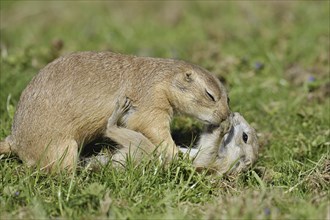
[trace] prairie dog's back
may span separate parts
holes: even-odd
[[[93,134],[102,132],[100,128],[105,127],[106,118],[110,116],[114,107],[114,99],[120,94],[127,94],[130,98],[138,103],[150,90],[155,85],[160,83],[165,83],[169,81],[169,75],[174,73],[173,69],[177,68],[177,65],[187,65],[185,62],[166,59],[139,57],[118,54],[110,52],[78,52],[61,57],[50,63],[39,72],[32,80],[23,92],[20,99],[14,119],[12,133],[18,142],[34,141],[41,138],[63,136],[72,136],[78,139],[87,138]]]

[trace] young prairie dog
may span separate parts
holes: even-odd
[[[229,129],[224,127],[226,123],[221,124],[221,126],[208,126],[205,132],[201,135],[196,148],[190,149],[179,148],[183,152],[189,152],[190,157],[194,158],[194,166],[198,168],[206,168],[219,174],[225,173],[230,174],[240,173],[241,171],[245,170],[257,160],[259,146],[256,132],[239,113],[236,112],[231,114],[227,121]]]
[[[56,59],[41,70],[32,80],[21,95],[14,118],[11,134],[0,145],[0,153],[12,152],[16,154],[30,166],[38,164],[41,168],[51,169],[55,164],[59,164],[59,168],[72,168],[76,163],[78,156],[78,148],[103,135],[106,128],[107,122],[113,111],[118,97],[125,94],[131,101],[132,106],[121,122],[126,127],[141,133],[155,145],[160,145],[160,149],[165,152],[168,158],[172,157],[178,150],[170,134],[170,122],[174,113],[180,113],[189,115],[202,121],[207,124],[219,124],[229,116],[229,110],[225,88],[216,77],[201,67],[182,61],[167,59],[130,56],[108,52],[78,52]]]
[[[236,112],[231,114],[227,121],[219,126],[209,125],[205,132],[201,135],[196,148],[189,149],[179,148],[184,153],[188,152],[191,158],[194,158],[193,165],[200,170],[206,168],[219,174],[228,173],[238,173],[246,169],[256,161],[259,147],[255,130],[252,128],[240,114]],[[150,155],[154,152],[154,146],[152,142],[142,134],[138,132],[122,127],[118,127],[118,121],[126,112],[130,107],[130,100],[122,98],[118,100],[117,106],[112,115],[109,119],[106,132],[107,136],[109,137],[120,145],[119,150],[112,157],[112,162],[115,166],[119,164],[125,164],[127,155],[130,155],[135,161],[139,161],[142,157]],[[95,159],[102,163],[107,163],[110,159],[106,157],[99,156]]]

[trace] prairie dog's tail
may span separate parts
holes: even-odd
[[[11,151],[10,145],[8,141],[8,137],[2,141],[0,141],[0,154],[10,153]]]

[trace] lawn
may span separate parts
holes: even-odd
[[[90,1],[1,1],[0,45],[1,53],[0,103],[0,140],[9,135],[13,117],[21,92],[36,73],[49,62],[62,55],[76,51],[92,50],[97,51],[106,50],[135,55],[182,59],[201,66],[221,77],[229,91],[231,110],[240,112],[257,131],[260,144],[259,158],[256,164],[248,171],[235,178],[222,177],[196,172],[188,159],[176,159],[170,166],[164,166],[157,160],[141,162],[137,167],[130,163],[125,170],[107,166],[94,173],[81,167],[74,172],[48,175],[26,167],[15,155],[0,155],[0,219],[55,218],[94,219],[239,219],[330,219],[329,188],[330,184],[330,102],[329,37],[330,1],[222,1],[142,2],[132,1],[122,2]],[[173,135],[178,143],[191,143],[201,130],[199,123],[190,118],[178,117],[173,122]]]

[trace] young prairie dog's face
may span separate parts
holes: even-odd
[[[224,87],[218,79],[214,76],[202,69],[193,69],[177,74],[174,79],[172,83],[171,93],[172,99],[171,101],[174,106],[174,109],[181,113],[189,115],[196,118],[200,120],[206,124],[210,124],[219,125],[223,121],[228,118],[230,112],[228,104],[228,100],[227,93]]]
[[[219,160],[217,162],[224,171],[228,173],[238,173],[247,168],[254,162],[256,161],[259,147],[257,138],[255,130],[253,129],[239,113],[235,112],[230,116],[231,123],[231,127],[228,133],[222,139],[218,153]]]

